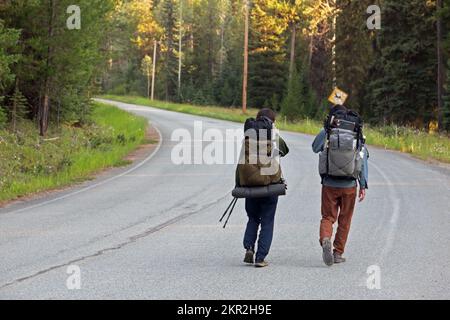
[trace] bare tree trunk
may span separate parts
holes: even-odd
[[[151,90],[152,74],[150,68],[150,66],[147,66],[146,75],[147,73],[147,98],[150,99],[151,95]]]
[[[60,125],[60,121],[61,105],[61,97],[58,98],[57,113],[57,126],[59,129]]]
[[[156,72],[156,68],[157,50],[157,42],[158,41],[154,40],[154,47],[153,58],[152,69],[152,73],[151,92],[151,99],[153,102],[154,98],[155,80]]]
[[[113,46],[111,43],[109,46],[109,54],[110,56],[108,61],[108,65],[109,71],[112,71],[113,65]]]
[[[336,50],[337,30],[337,4],[335,3],[333,15],[333,23],[332,27],[333,29],[332,50],[332,67],[333,87],[335,88],[337,85],[337,79],[336,58]]]
[[[296,25],[294,24],[293,23],[292,28],[291,38],[290,59],[289,77],[291,80],[295,65],[295,59],[296,41]]]
[[[19,79],[16,75],[15,88],[14,95],[15,97],[13,103],[11,118],[12,118],[12,126],[13,132],[16,132],[17,116],[17,96],[19,89]]]
[[[48,72],[49,68],[51,64],[52,52],[53,50],[50,43],[49,43],[47,48],[47,52],[46,65],[47,73],[45,77],[44,88],[44,99],[43,104],[41,108],[40,119],[40,135],[45,136],[47,132],[48,128],[49,119],[50,99],[50,88],[51,78]],[[48,41],[50,42],[52,40],[54,32],[53,24],[55,19],[55,5],[54,0],[49,0],[50,9],[50,13],[48,27]]]
[[[249,31],[249,4],[248,0],[244,0],[245,2],[245,21],[244,42],[244,60],[243,81],[242,106],[242,109],[245,114],[247,111],[247,93],[248,71],[248,53]]]
[[[224,56],[224,50],[225,50],[224,46],[225,28],[225,19],[222,21],[220,34],[221,42],[219,56],[219,74],[221,77],[223,72]]]
[[[442,18],[438,15],[437,24],[437,58],[438,62],[437,79],[437,91],[438,113],[438,120],[439,130],[443,129],[443,114],[444,106],[443,104],[444,84],[443,69],[444,71],[443,58],[442,43],[443,39],[442,24]],[[439,11],[443,8],[442,0],[437,0],[437,10]]]
[[[310,35],[309,44],[309,50],[308,63],[308,67],[310,71],[311,69],[312,60],[314,49],[314,36],[312,35]]]
[[[214,64],[214,46],[213,39],[215,35],[211,33],[212,29],[208,34],[208,60],[209,76],[211,81],[213,80],[215,75]],[[211,9],[212,8],[208,7],[208,22],[209,26],[212,26],[214,22],[213,19]],[[210,4],[207,5],[210,6]]]
[[[180,18],[179,37],[179,56],[178,75],[178,95],[181,96],[181,82],[182,62],[182,38],[183,34],[182,30],[183,26],[183,1],[181,0],[180,3]]]

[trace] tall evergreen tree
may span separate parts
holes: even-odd
[[[13,74],[10,66],[18,60],[18,56],[13,54],[9,51],[15,46],[16,46],[18,41],[20,32],[16,30],[4,27],[4,23],[0,18],[0,97],[5,88],[13,82],[14,78],[14,74]]]
[[[450,0],[443,0],[443,9],[441,13],[442,17],[443,25],[444,41],[443,45],[444,51],[444,58],[447,62],[445,71],[446,75],[444,79],[444,108],[442,116],[443,116],[443,121],[442,125],[445,130],[450,131]]]
[[[309,82],[317,97],[318,101],[322,101],[328,97],[332,84],[332,47],[333,43],[331,39],[333,38],[333,17],[335,10],[334,2],[326,0],[308,0],[306,4],[305,14],[308,25],[306,32],[308,36],[308,42],[307,64],[309,68],[308,73]]]
[[[287,93],[285,96],[281,105],[281,112],[287,119],[292,120],[297,120],[305,116],[306,106],[305,97],[303,96],[302,83],[301,78],[298,72],[296,67],[293,68],[292,74],[289,80],[288,85]]]
[[[403,1],[385,0],[382,7],[383,27],[379,32],[377,42],[379,53],[373,64],[370,76],[371,81],[369,87],[368,101],[377,120],[381,122],[392,122],[403,124],[425,125],[433,116],[436,104],[436,53],[435,28],[433,23],[435,8],[433,4],[419,0]]]
[[[450,131],[450,67],[447,71],[447,75],[446,79],[444,100],[443,121],[442,126],[443,124],[443,129]],[[450,66],[450,60],[446,63]]]
[[[114,0],[78,0],[81,16],[81,30],[71,30],[67,23],[69,16],[66,9],[73,3],[69,0],[54,0],[38,1],[14,1],[0,7],[0,18],[4,19],[6,25],[21,30],[20,45],[21,60],[15,70],[21,87],[15,87],[15,92],[22,92],[28,102],[32,107],[32,113],[39,121],[41,135],[46,135],[50,119],[56,117],[58,110],[71,111],[64,114],[75,120],[82,120],[89,112],[89,102],[95,82],[95,77],[99,72],[104,60],[102,51],[104,38],[101,31],[108,27],[108,14],[112,11]]]
[[[163,29],[162,48],[162,68],[160,72],[160,76],[161,80],[164,84],[164,96],[166,100],[176,100],[178,96],[177,91],[177,76],[178,62],[176,44],[177,44],[178,26],[177,20],[178,18],[178,6],[176,0],[162,0],[159,4],[158,20]]]
[[[244,23],[243,4],[243,0],[224,1],[230,5],[224,7],[225,21],[223,42],[224,60],[221,72],[215,83],[215,91],[216,101],[225,106],[240,106],[242,99],[242,73],[243,59],[242,48],[244,40],[243,37]]]
[[[250,50],[249,57],[249,85],[248,90],[249,102],[249,106],[258,107],[273,105],[274,98],[279,97],[285,89],[285,83],[287,79],[288,71],[286,63],[286,51],[285,47],[286,41],[284,35],[289,25],[288,21],[279,13],[282,13],[280,4],[273,0],[254,0],[251,12]]]
[[[369,110],[365,110],[366,105],[364,100],[365,88],[368,81],[368,73],[371,62],[373,58],[372,39],[372,35],[373,31],[368,30],[366,24],[366,10],[369,5],[373,4],[373,0],[340,0],[338,3],[341,12],[337,18],[336,53],[336,68],[337,86],[341,88],[349,94],[349,98],[346,103],[348,107],[363,114]]]

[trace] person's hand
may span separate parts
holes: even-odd
[[[359,191],[359,197],[358,195],[359,201],[360,202],[361,202],[365,199],[366,193],[366,189],[361,188]]]

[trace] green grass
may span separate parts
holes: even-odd
[[[92,116],[92,123],[81,128],[77,128],[67,125],[57,130],[49,132],[48,138],[57,137],[57,140],[45,140],[39,137],[34,124],[26,122],[20,124],[17,134],[13,134],[5,130],[0,130],[0,201],[10,200],[33,193],[62,187],[91,178],[94,173],[106,168],[123,165],[128,163],[122,159],[145,141],[145,134],[148,123],[145,118],[138,117],[109,105],[95,103]]]
[[[370,127],[366,126],[364,132],[367,138],[367,144],[408,153],[423,160],[436,160],[450,164],[450,138],[444,135],[432,134],[410,128],[393,126],[379,127]],[[250,116],[256,116],[257,109],[249,109],[246,115],[240,109],[211,106],[199,106],[158,101],[151,101],[144,97],[130,96],[104,95],[101,98],[141,105],[196,115],[237,122],[243,122]],[[287,122],[280,118],[278,120],[277,127],[282,130],[304,133],[313,135],[318,133],[322,127],[322,123],[315,120],[305,120],[292,123]]]

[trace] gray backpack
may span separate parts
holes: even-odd
[[[330,128],[327,132],[327,140],[324,149],[319,156],[319,172],[322,177],[327,176],[341,178],[357,179],[359,177],[362,167],[362,159],[361,154],[362,148],[362,144],[360,140],[359,133],[352,130],[348,130],[340,128]]]

